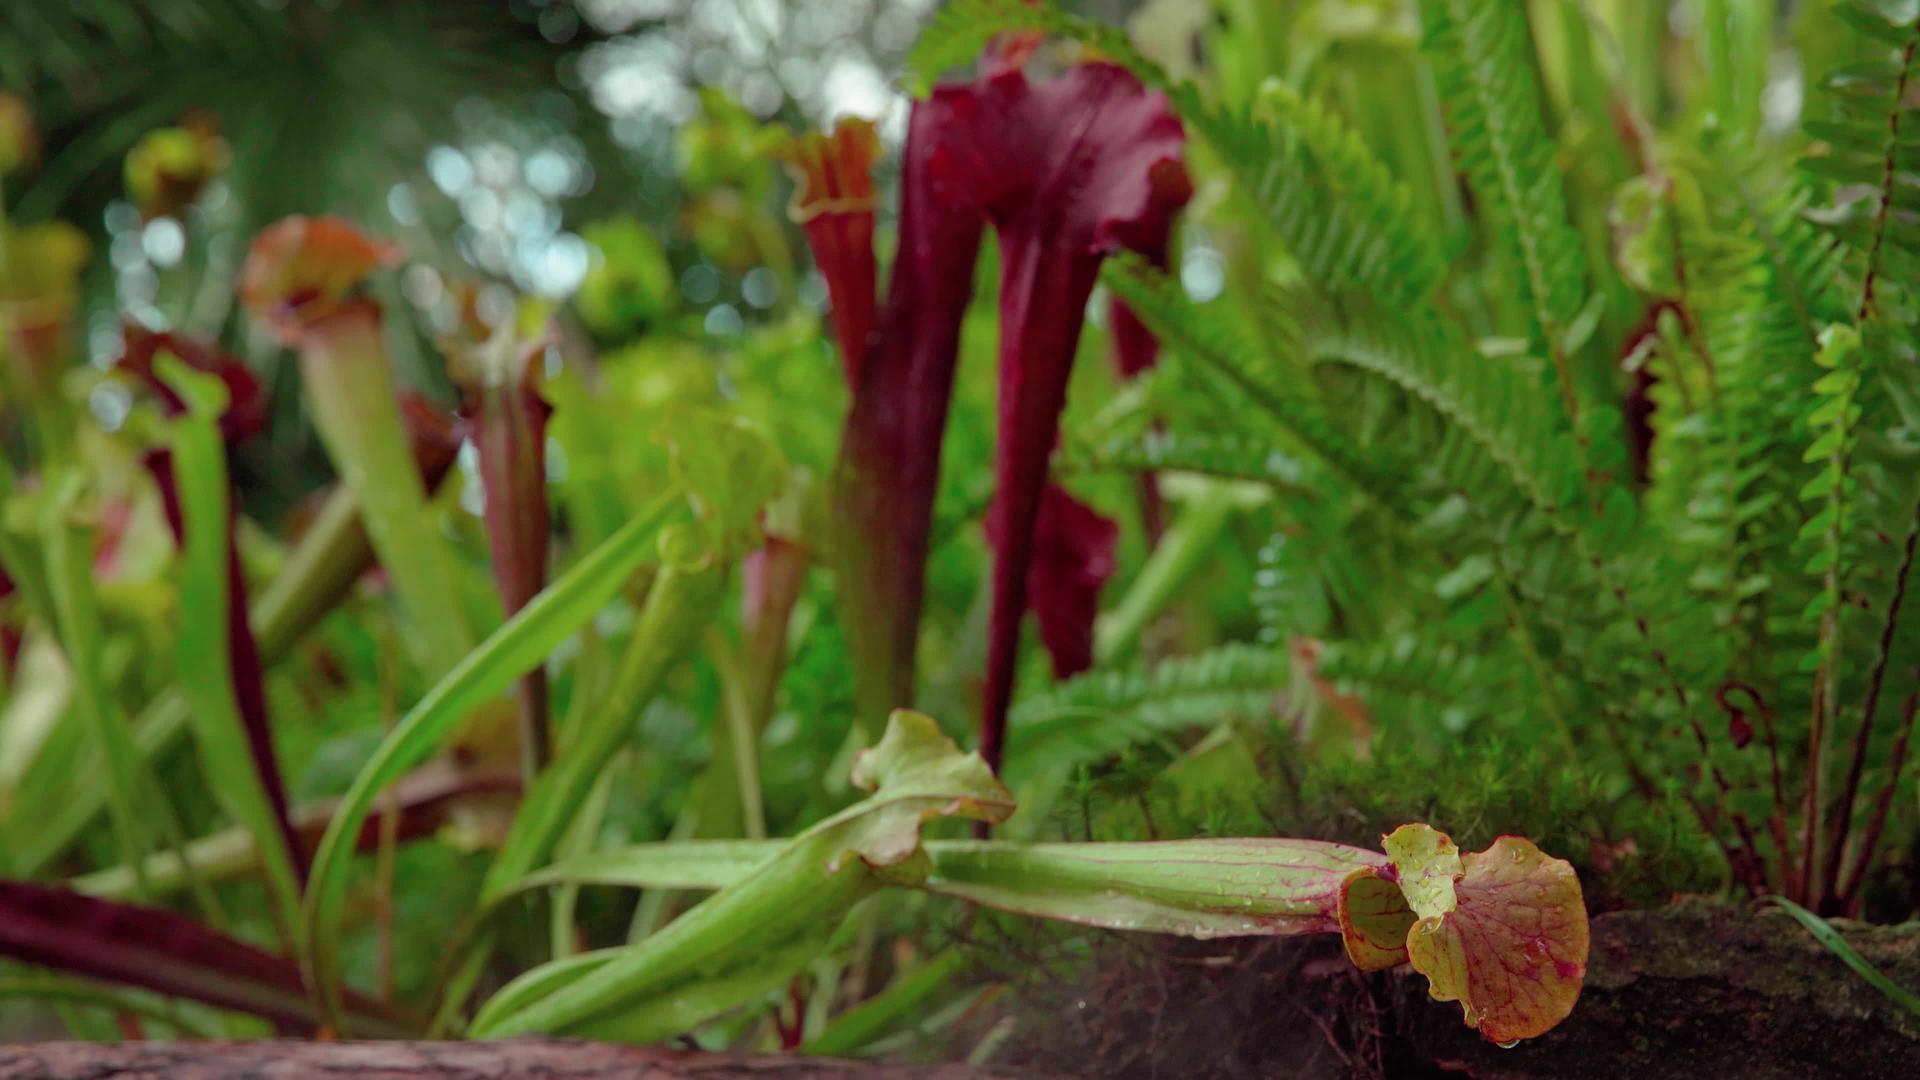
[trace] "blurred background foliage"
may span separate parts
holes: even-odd
[[[762,124],[813,125],[848,112],[880,118],[892,144],[903,134],[905,98],[891,80],[933,0],[860,0],[815,4],[738,0],[89,0],[81,3],[17,4],[0,13],[0,87],[26,101],[42,134],[39,167],[8,182],[8,209],[15,222],[63,219],[84,229],[99,254],[86,272],[86,354],[102,365],[117,355],[120,319],[242,339],[227,285],[249,238],[263,225],[291,213],[336,213],[404,244],[414,264],[403,277],[381,283],[390,312],[412,315],[416,347],[398,357],[402,377],[446,397],[447,384],[424,344],[454,316],[454,281],[477,277],[559,299],[581,292],[581,313],[611,342],[675,313],[720,339],[824,300],[824,286],[804,268],[804,247],[770,210],[786,184],[754,145]],[[149,131],[211,117],[231,151],[230,167],[181,219],[143,220],[124,189],[122,161]],[[300,426],[290,378],[264,362],[280,410],[272,441],[254,446],[241,464],[249,506],[277,517],[291,493],[324,477],[324,460]],[[590,269],[611,264],[616,272],[588,282]]]

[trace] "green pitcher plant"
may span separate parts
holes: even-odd
[[[1434,999],[1461,1003],[1466,1024],[1504,1045],[1544,1033],[1571,1013],[1584,980],[1589,946],[1586,909],[1574,869],[1521,837],[1503,836],[1484,852],[1462,854],[1447,835],[1421,823],[1404,824],[1382,839],[1382,852],[1313,840],[1242,838],[1103,843],[1032,843],[922,839],[922,826],[947,817],[998,823],[1014,814],[1015,799],[975,752],[962,753],[929,716],[894,711],[882,740],[856,758],[852,779],[867,798],[787,841],[638,845],[557,864],[518,883],[521,890],[570,882],[716,890],[702,903],[638,945],[589,953],[534,968],[487,1001],[469,1031],[480,1038],[535,1033],[654,1041],[760,997],[800,971],[855,904],[881,888],[919,889],[1014,913],[1096,927],[1204,938],[1340,934],[1349,960],[1365,972],[1407,965],[1428,978]]]

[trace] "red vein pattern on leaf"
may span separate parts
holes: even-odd
[[[1457,885],[1458,908],[1437,920],[1423,920],[1409,940],[1414,966],[1428,976],[1436,1000],[1460,1000],[1469,1020],[1489,1040],[1503,1043],[1540,1034],[1570,1014],[1584,980],[1588,951],[1588,924],[1577,879],[1566,862],[1549,858],[1523,838],[1502,836],[1486,851],[1463,856],[1464,873]]]
[[[1112,65],[1090,62],[1036,87],[1019,70],[998,70],[976,83],[936,88],[930,103],[945,115],[931,165],[936,196],[947,204],[984,213],[999,234],[1002,261],[998,428],[991,529],[1001,542],[994,565],[987,679],[981,725],[981,753],[997,769],[1012,692],[1019,631],[1042,494],[1086,306],[1102,259],[1117,250],[1144,250],[1166,231],[1166,221],[1192,194],[1180,156],[1185,133],[1163,94],[1145,89],[1129,72]]]

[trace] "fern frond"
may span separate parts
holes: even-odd
[[[1270,292],[1262,310],[1307,363],[1333,363],[1358,368],[1400,387],[1445,417],[1455,430],[1439,448],[1417,448],[1441,469],[1452,490],[1466,497],[1480,520],[1478,542],[1501,548],[1521,542],[1542,556],[1564,557],[1557,573],[1540,575],[1538,603],[1575,606],[1591,624],[1599,655],[1611,656],[1609,671],[1620,669],[1621,657],[1636,650],[1655,661],[1658,681],[1622,687],[1629,697],[1650,689],[1688,698],[1724,670],[1724,643],[1712,639],[1710,619],[1678,584],[1686,580],[1624,486],[1612,485],[1599,498],[1585,481],[1583,467],[1604,459],[1579,445],[1557,411],[1539,408],[1538,385],[1518,366],[1478,355],[1451,325],[1416,311],[1385,315],[1361,297],[1324,298],[1302,290]],[[1546,525],[1548,531],[1523,542],[1507,538],[1517,509]],[[1588,415],[1591,426],[1619,425],[1617,411],[1597,408]],[[1502,491],[1523,496],[1519,508]]]
[[[1258,551],[1252,600],[1260,621],[1260,643],[1280,649],[1293,637],[1317,637],[1325,633],[1332,617],[1329,592],[1320,563],[1304,536],[1291,535],[1286,531],[1276,531]]]
[[[1276,289],[1263,298],[1262,315],[1274,337],[1294,342],[1304,363],[1332,362],[1360,368],[1405,389],[1449,419],[1503,467],[1506,477],[1537,509],[1551,514],[1573,508],[1582,480],[1580,451],[1563,419],[1552,410],[1538,408],[1538,385],[1513,364],[1480,357],[1452,325],[1419,310],[1390,312],[1359,296],[1328,297],[1306,289]]]
[[[1284,650],[1236,643],[1225,645],[1195,655],[1165,660],[1148,669],[1090,672],[1021,701],[1010,714],[1012,745],[1018,748],[1010,767],[1017,771],[1021,762],[1045,763],[1049,767],[1092,761],[1154,737],[1192,727],[1212,727],[1233,719],[1253,719],[1270,714],[1288,682],[1292,663]]]
[[[1296,376],[1273,370],[1273,355],[1286,355],[1285,350],[1258,351],[1222,319],[1187,300],[1178,283],[1136,256],[1109,260],[1102,272],[1102,282],[1128,305],[1169,351],[1188,360],[1212,378],[1228,383],[1235,394],[1253,403],[1276,429],[1316,454],[1345,479],[1385,505],[1398,505],[1401,485],[1394,470],[1352,441],[1315,401]]]
[[[1553,366],[1565,409],[1578,425],[1579,405],[1569,361],[1587,286],[1587,272],[1580,238],[1568,221],[1560,171],[1555,167],[1554,146],[1545,129],[1525,5],[1477,0],[1422,0],[1426,48],[1434,63],[1450,139],[1459,165],[1488,211],[1493,230],[1511,250],[1522,270],[1536,333]]]
[[[1807,122],[1806,132],[1821,143],[1820,151],[1804,159],[1806,169],[1848,188],[1845,200],[1825,215],[1857,253],[1858,301],[1853,321],[1864,325],[1874,316],[1880,284],[1890,268],[1888,258],[1897,251],[1905,261],[1920,255],[1920,224],[1913,219],[1920,206],[1920,186],[1913,183],[1911,171],[1920,154],[1920,124],[1915,124],[1908,98],[1920,37],[1920,12],[1908,12],[1896,21],[1887,6],[1848,0],[1835,11],[1885,53],[1878,58],[1842,67],[1828,76],[1826,87],[1827,116]]]
[[[1413,303],[1427,298],[1445,273],[1445,259],[1437,239],[1416,215],[1409,190],[1394,178],[1355,131],[1322,105],[1272,81],[1261,92],[1260,107],[1271,120],[1264,122],[1234,115],[1230,110],[1216,109],[1199,113],[1193,124],[1214,145],[1299,264],[1304,278],[1329,292],[1366,292],[1390,303]]]
[[[1817,362],[1828,371],[1812,387],[1820,402],[1807,417],[1814,439],[1802,459],[1817,466],[1814,476],[1798,494],[1812,512],[1799,534],[1813,551],[1804,569],[1824,580],[1824,587],[1804,613],[1821,624],[1820,650],[1813,661],[1827,673],[1836,659],[1833,630],[1843,582],[1842,541],[1851,531],[1851,499],[1859,485],[1850,470],[1852,453],[1857,443],[1862,408],[1858,401],[1862,366],[1858,334],[1849,327],[1837,326],[1824,331]]]
[[[1377,643],[1341,642],[1331,643],[1318,659],[1318,673],[1336,682],[1343,691],[1366,699],[1378,715],[1388,706],[1401,713],[1417,707],[1436,716],[1445,730],[1456,732],[1465,727],[1485,689],[1491,671],[1481,655],[1461,650],[1452,643],[1406,634]]]
[[[1822,335],[1818,358],[1822,368],[1804,418],[1808,460],[1820,468],[1799,495],[1810,517],[1800,532],[1807,581],[1817,589],[1797,625],[1815,637],[1802,665],[1815,673],[1807,758],[1807,817],[1803,826],[1802,883],[1816,900],[1837,885],[1856,784],[1873,735],[1870,725],[1887,671],[1906,681],[1920,652],[1920,636],[1899,611],[1912,562],[1899,538],[1911,535],[1915,501],[1915,360],[1919,353],[1911,282],[1920,266],[1920,185],[1912,179],[1920,154],[1920,120],[1912,106],[1916,57],[1920,54],[1920,11],[1907,6],[1846,0],[1833,13],[1860,36],[1864,59],[1830,72],[1822,101],[1805,127],[1816,143],[1802,167],[1830,187],[1832,203],[1808,214],[1838,239],[1850,288],[1847,310]],[[1828,744],[1848,717],[1855,717],[1856,754],[1840,805],[1829,807],[1824,797]]]
[[[1056,461],[1056,470],[1178,471],[1265,484],[1284,490],[1300,490],[1314,484],[1311,467],[1294,455],[1270,443],[1237,434],[1205,434],[1155,430],[1134,438],[1111,439],[1094,448],[1070,449]]]
[[[1689,243],[1707,254],[1695,260],[1693,314],[1700,337],[1714,357],[1717,404],[1688,437],[1697,449],[1711,441],[1722,455],[1719,464],[1688,479],[1675,466],[1690,451],[1684,441],[1656,441],[1656,465],[1648,506],[1681,529],[1675,537],[1700,565],[1724,567],[1717,585],[1736,646],[1736,677],[1780,684],[1774,708],[1799,715],[1807,705],[1796,660],[1814,648],[1814,633],[1800,618],[1819,586],[1803,577],[1804,554],[1794,539],[1809,516],[1801,501],[1807,404],[1822,370],[1813,361],[1819,327],[1848,319],[1838,244],[1803,215],[1810,195],[1801,186],[1772,182],[1765,158],[1739,154],[1702,157],[1696,182],[1704,192],[1726,192],[1731,198],[1705,201],[1704,219],[1691,227],[1711,238]],[[1780,671],[1772,670],[1770,657],[1796,657]]]

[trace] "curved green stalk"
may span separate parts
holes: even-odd
[[[76,982],[50,975],[0,976],[0,999],[19,998],[39,1002],[62,1002],[140,1016],[166,1025],[191,1038],[202,1039],[218,1039],[219,1033],[212,1027],[190,1018],[177,1008],[169,1008],[140,994]]]
[[[1209,483],[1190,503],[1149,558],[1119,604],[1097,624],[1094,652],[1097,664],[1109,664],[1132,648],[1151,620],[1167,607],[1187,580],[1211,552],[1236,511],[1248,498],[1245,488],[1235,484]]]

